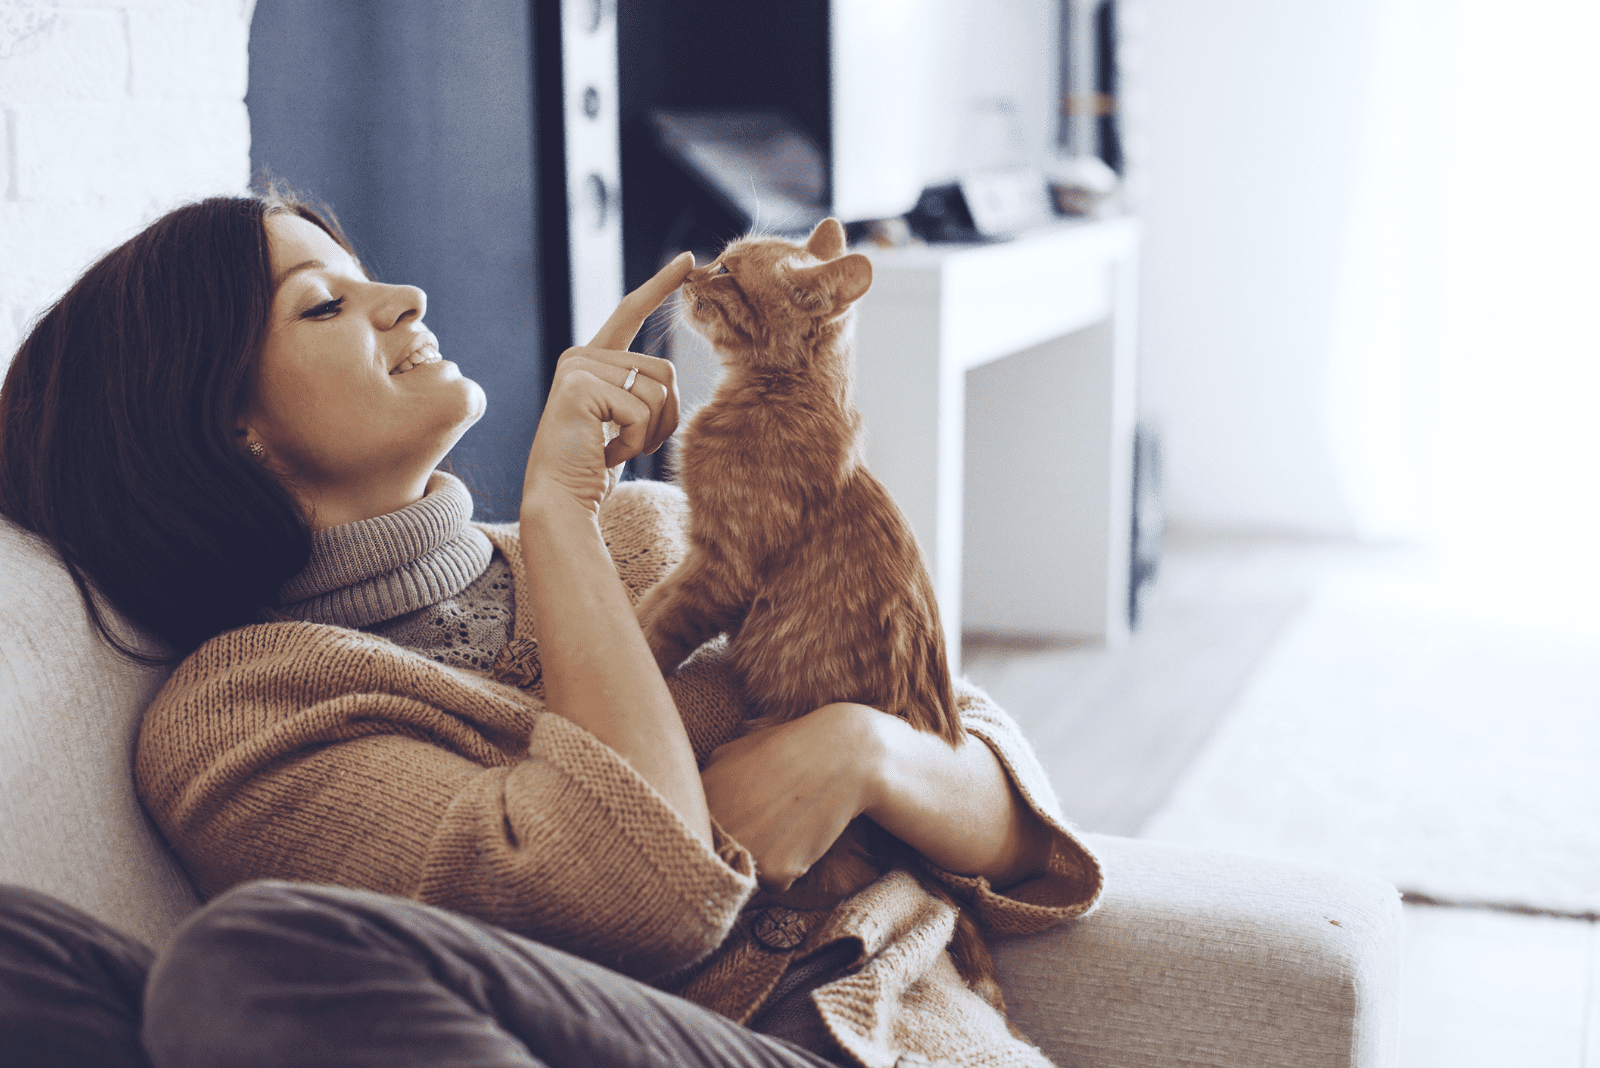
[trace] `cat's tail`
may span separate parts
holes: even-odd
[[[930,651],[928,674],[939,705],[939,735],[954,746],[959,746],[965,737],[965,731],[957,710],[943,629],[937,618],[937,605],[934,606],[935,624],[932,637],[933,647]]]
[[[935,718],[931,729],[952,746],[959,747],[966,736],[957,709],[947,649],[946,637],[931,575],[913,539],[912,550],[918,565],[914,570],[914,595],[924,602],[928,625],[920,628],[915,640],[917,645],[913,675],[923,703],[936,706],[930,709]]]
[[[916,612],[903,612],[902,616],[918,622],[906,627],[904,618],[894,620],[889,626],[902,630],[898,637],[905,658],[894,665],[890,685],[893,690],[886,707],[919,729],[937,734],[952,746],[960,746],[965,736],[956,705],[945,639],[931,582],[925,573],[918,577],[914,593],[922,602],[923,617],[919,620]]]

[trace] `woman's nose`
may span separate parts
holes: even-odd
[[[387,329],[411,320],[420,320],[425,316],[427,304],[427,294],[419,287],[408,285],[394,285],[384,284],[384,295],[375,308],[375,317],[380,328]]]

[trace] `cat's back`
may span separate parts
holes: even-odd
[[[831,701],[854,701],[887,711],[951,739],[958,736],[941,623],[932,579],[909,522],[883,484],[863,466],[858,466],[822,515],[809,515],[804,538],[796,538],[758,582],[759,592],[729,650],[756,704],[787,719]]]
[[[818,519],[831,510],[830,501],[842,496],[861,463],[859,413],[840,399],[795,383],[729,384],[691,416],[676,445],[674,470],[698,518],[737,510],[784,520],[793,535],[802,533],[792,525],[800,518]]]

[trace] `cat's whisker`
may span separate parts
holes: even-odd
[[[752,220],[752,233],[760,227],[762,216],[761,206],[759,192],[757,188],[752,174],[749,178],[751,190],[751,194],[755,204],[755,211]]]
[[[674,292],[647,316],[640,330],[637,350],[647,354],[661,356],[666,354],[674,320],[682,318],[682,292]]]
[[[796,217],[800,210],[798,206],[793,208],[780,220],[775,220],[771,231],[773,234],[784,233],[793,233],[794,229],[790,224]]]

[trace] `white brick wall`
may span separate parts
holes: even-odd
[[[9,362],[30,321],[62,293],[90,262],[163,212],[191,198],[243,191],[249,177],[249,124],[244,102],[248,68],[247,43],[253,0],[0,0],[0,374]]]

